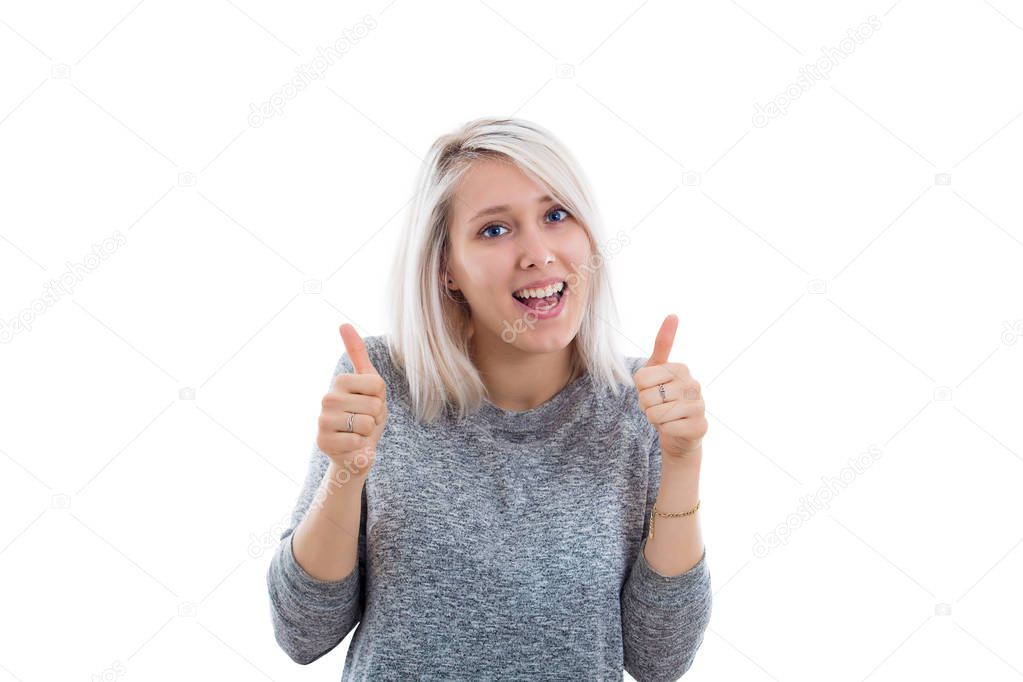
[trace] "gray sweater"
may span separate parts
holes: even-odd
[[[654,572],[642,552],[659,483],[661,456],[656,432],[639,407],[634,384],[622,385],[617,397],[584,374],[540,407],[513,413],[486,401],[475,416],[458,420],[447,414],[431,426],[417,424],[409,409],[407,379],[388,356],[384,335],[364,337],[370,360],[387,383],[388,421],[363,490],[358,562],[352,573],[339,581],[321,581],[307,574],[294,558],[291,535],[307,511],[330,460],[314,446],[302,491],[266,574],[275,639],[292,660],[307,665],[333,649],[355,628],[341,680],[623,680],[623,668],[641,682],[679,679],[690,667],[709,623],[713,596],[705,552],[694,568],[671,578]],[[354,371],[348,353],[343,353],[334,373]],[[634,373],[647,359],[627,356],[626,364]]]

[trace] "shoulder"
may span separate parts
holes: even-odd
[[[617,389],[612,391],[610,385],[602,384],[602,388],[599,392],[602,398],[615,397],[611,399],[620,403],[622,407],[630,407],[637,402],[637,392],[633,376],[646,362],[648,358],[642,357],[619,356],[623,367],[628,376],[623,382],[620,378],[617,382]]]
[[[639,402],[638,392],[634,381],[630,381],[626,398],[629,402],[627,412],[632,418],[633,425],[640,439],[648,449],[652,447],[651,443],[656,443],[658,439],[657,429],[651,424]],[[634,375],[638,370],[645,366],[649,358],[645,356],[637,357],[625,357],[625,363],[630,373]]]
[[[647,361],[647,357],[634,357],[621,355],[620,357],[623,367],[629,375],[625,382],[617,381],[617,389],[612,391],[610,386],[602,383],[595,391],[593,404],[588,407],[592,415],[602,415],[613,424],[613,428],[625,437],[635,439],[645,445],[653,435],[653,429],[639,403],[638,393],[632,377]]]
[[[379,371],[378,363],[381,363],[385,360],[389,360],[387,349],[388,348],[386,335],[380,334],[376,335],[363,336],[363,340],[371,360]]]
[[[363,337],[367,352],[373,365],[385,380],[389,386],[400,387],[406,384],[405,375],[395,361],[395,355],[389,342],[389,337],[385,334],[378,334]]]
[[[626,366],[632,374],[633,374],[645,364],[648,358],[642,357],[637,357],[625,356],[625,362]]]

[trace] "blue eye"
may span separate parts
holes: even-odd
[[[489,230],[499,228],[504,229],[508,229],[503,226],[498,224],[492,224],[488,225],[481,230],[479,234],[485,236],[485,238],[490,239],[501,235],[488,236],[487,237],[485,233]]]
[[[565,209],[561,208],[557,208],[550,211],[547,215],[549,216],[555,213],[564,213],[565,217],[559,220],[553,222],[562,222],[568,218],[570,214]]]

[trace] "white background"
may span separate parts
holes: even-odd
[[[476,116],[517,114],[552,129],[577,154],[595,186],[610,234],[626,230],[632,242],[611,261],[625,353],[645,356],[666,313],[681,317],[672,361],[685,362],[704,387],[711,428],[705,442],[701,516],[714,588],[715,611],[688,680],[1021,679],[1020,619],[1023,565],[1021,370],[1023,366],[1023,209],[1021,203],[1023,9],[1008,0],[958,2],[768,3],[572,3],[386,0],[360,3],[150,2],[0,4],[0,283],[0,500],[0,680],[339,679],[349,639],[308,668],[292,663],[273,641],[265,582],[266,565],[297,495],[315,435],[319,403],[343,348],[336,327],[350,321],[365,335],[382,333],[386,305],[381,288],[420,160],[435,137]],[[317,80],[256,128],[248,114],[368,15],[376,25]],[[880,25],[764,126],[753,125],[754,107],[771,101],[873,14]],[[44,289],[106,240],[113,247],[64,294],[43,304]],[[757,541],[788,525],[786,543],[757,553]],[[800,519],[799,508],[828,489],[832,498]],[[854,473],[849,462],[872,448],[878,457]],[[32,328],[12,331],[20,315]]]

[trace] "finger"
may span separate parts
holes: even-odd
[[[688,377],[683,380],[670,379],[666,381],[655,381],[640,388],[637,383],[638,397],[641,406],[646,407],[657,404],[674,401],[691,402],[702,400],[702,386],[694,379]],[[664,397],[662,400],[660,387],[664,385]]]
[[[340,333],[347,352],[352,362],[355,373],[360,374],[364,374],[369,373],[378,374],[371,362],[364,343],[355,328],[350,324],[347,323],[340,326]]]
[[[376,397],[386,401],[386,382],[377,374],[351,374],[341,373],[336,375],[332,383],[332,389],[339,393],[349,393]]]
[[[340,414],[329,413],[321,415],[320,424],[320,428],[332,435],[335,433],[348,433],[348,411]],[[378,424],[375,418],[368,414],[356,414],[352,420],[352,432],[363,436],[370,436]]]
[[[666,363],[672,347],[678,324],[678,317],[673,314],[669,314],[665,319],[658,333],[655,341],[653,353],[645,366],[657,365]]]
[[[697,401],[684,402],[680,401],[670,401],[666,403],[658,403],[647,407],[643,410],[651,424],[658,426],[674,420],[698,417],[705,413],[704,406]]]
[[[709,424],[705,415],[701,414],[681,419],[674,420],[663,423],[658,427],[663,434],[672,437],[683,438],[692,441],[699,441],[707,434]]]
[[[633,375],[633,379],[639,391],[643,390],[661,383],[676,381],[688,382],[692,379],[687,366],[681,363],[670,363],[640,367]]]
[[[382,412],[385,404],[381,397],[342,391],[332,391],[325,395],[322,401],[323,411],[336,414],[351,412],[359,414],[376,415]]]
[[[330,433],[326,432],[321,434],[318,440],[317,444],[321,451],[329,455],[338,455],[357,452],[362,448],[366,446],[368,437],[357,433],[339,432]]]

